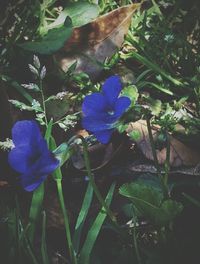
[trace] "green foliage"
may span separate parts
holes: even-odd
[[[97,216],[90,229],[88,233],[83,246],[80,253],[80,258],[79,263],[85,263],[85,264],[89,263],[90,256],[96,240],[101,228],[104,221],[107,215],[102,206],[101,210]],[[109,190],[109,191],[106,197],[105,202],[110,206],[112,200],[115,187],[115,184],[113,183]]]
[[[67,4],[53,23],[50,24],[46,27],[49,29],[62,25],[67,17],[69,16],[71,18],[73,27],[79,27],[89,22],[97,17],[99,13],[99,9],[98,5],[87,3],[89,2],[83,1],[80,1],[72,3],[67,3]]]
[[[162,200],[164,199],[162,192],[158,189],[154,187],[147,185],[143,183],[132,183],[128,184],[124,184],[119,190],[120,194],[128,198],[132,201],[134,205],[137,209],[143,216],[151,221],[155,224],[159,226],[164,226],[166,225],[176,217],[182,210],[183,209],[182,204],[177,202],[170,199],[166,200]]]
[[[30,51],[34,53],[37,53],[45,55],[54,53],[55,52],[64,46],[65,42],[70,38],[72,31],[72,27],[71,18],[67,17],[63,26],[49,30],[48,32],[42,39],[30,42],[27,42],[20,44],[17,45],[25,50]]]

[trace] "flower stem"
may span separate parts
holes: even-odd
[[[140,255],[137,241],[136,226],[136,218],[137,217],[133,216],[134,227],[133,228],[133,241],[135,252],[137,259],[138,264],[142,264],[141,258]]]
[[[64,219],[64,223],[65,227],[67,241],[70,257],[73,264],[76,264],[77,262],[77,260],[74,251],[71,236],[68,213],[65,206],[64,198],[63,194],[62,187],[61,179],[56,179],[56,181],[58,193],[60,204],[62,211]]]
[[[29,215],[29,221],[30,227],[27,233],[28,233],[28,237],[29,239],[31,244],[33,244],[35,234],[36,224],[40,215],[42,207],[44,195],[44,183],[42,183],[34,192],[32,198],[32,200]]]
[[[102,206],[105,210],[107,214],[110,218],[112,221],[112,222],[116,223],[116,218],[113,213],[109,208],[106,203],[102,197],[102,196],[98,189],[94,180],[94,177],[91,171],[90,163],[87,148],[87,144],[84,138],[83,137],[79,137],[82,139],[83,148],[83,152],[84,156],[85,164],[88,174],[89,180],[92,186],[97,198]]]
[[[169,135],[166,131],[166,145],[167,143],[166,148],[166,155],[165,168],[164,183],[167,187],[168,180],[168,178],[170,167],[170,142]]]
[[[44,114],[44,116],[46,127],[48,126],[48,122],[46,112],[46,108],[44,95],[42,81],[40,78],[39,85],[40,89],[42,98],[42,103]]]
[[[168,195],[168,188],[166,183],[165,185],[165,180],[161,173],[161,171],[158,160],[155,146],[152,132],[151,127],[150,119],[147,117],[146,121],[147,123],[147,127],[149,135],[150,144],[151,144],[152,153],[154,160],[158,175],[159,179],[160,179],[161,185],[163,192],[164,195],[167,199]]]

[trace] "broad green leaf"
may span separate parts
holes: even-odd
[[[51,54],[55,52],[64,46],[65,42],[69,39],[72,33],[72,25],[71,18],[67,17],[63,26],[49,30],[48,32],[42,39],[30,42],[27,42],[20,44],[17,45],[25,50],[45,55]]]
[[[181,212],[182,208],[182,204],[177,202],[170,199],[166,200],[163,203],[163,196],[160,190],[152,187],[143,183],[128,183],[130,184],[125,184],[121,187],[119,191],[121,195],[128,197],[133,203],[136,208],[142,215],[155,224],[159,226],[163,226],[165,225]]]
[[[120,189],[119,190],[120,194],[127,197],[131,199],[137,199],[138,203],[140,203],[140,200],[142,204],[145,203],[152,207],[157,207],[161,204],[163,197],[163,196],[160,190],[152,187],[150,186],[146,186],[145,184],[135,183],[128,183],[123,185],[122,185]]]
[[[183,207],[183,205],[181,203],[174,201],[170,199],[163,202],[160,209],[155,217],[157,218],[155,219],[158,224],[163,226],[169,222],[173,219],[182,211]]]
[[[72,21],[73,27],[78,27],[88,23],[97,17],[99,13],[99,9],[98,5],[87,3],[89,2],[84,1],[80,1],[78,2],[72,3],[68,3],[64,9],[60,14],[56,20],[54,22],[47,26],[48,29],[51,29],[55,27],[59,26],[63,24],[67,16],[69,16],[70,17]]]

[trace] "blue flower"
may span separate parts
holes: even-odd
[[[104,144],[108,143],[115,128],[119,119],[127,109],[130,106],[131,102],[129,98],[124,96],[119,97],[122,87],[120,79],[118,76],[112,76],[106,80],[102,88],[102,93],[94,93],[85,97],[82,106],[83,115],[84,115],[82,122],[82,126],[87,130],[91,132],[96,136],[97,140]]]
[[[29,121],[25,120],[16,122],[12,129],[12,139],[15,147],[10,151],[8,158],[9,163],[12,168],[21,174],[20,178],[22,187],[27,191],[33,191],[45,180],[47,176],[57,168],[59,164],[59,162],[48,149],[47,144],[40,132],[39,127],[35,121]]]

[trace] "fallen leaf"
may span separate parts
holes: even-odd
[[[0,183],[0,188],[3,187],[8,186],[9,185],[7,181],[1,180]]]
[[[185,145],[180,141],[175,138],[171,135],[169,135],[170,141],[170,165],[174,167],[183,166],[196,166],[200,161],[200,153],[197,152],[189,147]],[[140,121],[130,123],[127,129],[127,133],[129,134],[133,131],[139,131],[139,132],[141,136],[137,139],[135,141],[137,145],[147,159],[152,160],[153,160],[153,158],[151,146],[147,127],[146,122],[145,120],[138,120]],[[157,156],[159,164],[164,164],[164,163],[166,159],[166,149],[165,147],[160,150],[157,150]],[[159,128],[158,126],[153,126],[152,129],[152,133],[154,138],[156,138],[158,134]]]
[[[90,160],[91,166],[92,171],[96,171],[101,169],[107,165],[122,149],[124,144],[123,137],[117,137],[116,141],[110,142],[109,144],[105,145],[98,142],[94,142],[93,144],[88,147],[88,152]],[[73,165],[76,169],[87,172],[86,171],[85,164],[83,153],[83,149],[82,145],[78,144],[74,146],[75,150],[75,153],[71,158]],[[80,135],[87,139],[88,135],[87,130],[85,133],[85,130],[81,130],[77,132],[77,135]]]
[[[135,11],[141,4],[132,4],[130,5],[124,6],[112,11],[109,13],[99,17],[91,22],[83,26],[74,28],[71,38],[67,41],[64,47],[56,54],[55,53],[55,58],[62,70],[66,72],[70,66],[77,60],[77,66],[75,72],[84,72],[88,74],[91,78],[96,78],[103,68],[103,65],[102,65],[106,58],[111,57],[121,46],[124,40],[124,36],[127,34],[131,21],[132,16]]]

